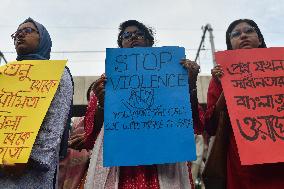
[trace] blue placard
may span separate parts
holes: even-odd
[[[106,75],[107,77],[105,99],[104,128],[104,145],[103,158],[104,166],[127,166],[157,164],[191,161],[196,159],[196,152],[194,139],[192,115],[190,101],[187,70],[181,66],[180,60],[185,57],[185,52],[184,48],[178,47],[153,47],[151,48],[108,48],[106,51]]]

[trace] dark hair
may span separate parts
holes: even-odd
[[[119,32],[118,36],[117,43],[120,48],[122,48],[122,40],[121,36],[125,29],[130,26],[136,26],[137,28],[145,33],[145,39],[149,41],[149,45],[152,46],[153,46],[154,42],[154,33],[152,29],[148,27],[147,27],[142,23],[136,20],[128,20],[120,24],[119,28]]]
[[[259,40],[261,41],[261,45],[257,48],[266,48],[266,45],[262,34],[259,28],[256,23],[252,20],[248,19],[240,19],[233,21],[229,26],[226,32],[226,38],[227,50],[232,50],[231,40],[230,39],[230,34],[237,24],[238,25],[240,23],[244,22],[255,28],[256,31],[258,35]]]

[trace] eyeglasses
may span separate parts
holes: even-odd
[[[237,30],[233,31],[229,34],[230,38],[231,39],[235,38],[235,39],[240,37],[242,33],[244,33],[248,35],[250,35],[256,33],[257,33],[254,27],[248,26],[243,28],[241,29],[243,30]]]
[[[125,40],[129,40],[133,35],[137,37],[139,39],[143,39],[145,36],[144,32],[143,32],[139,30],[132,32],[124,32],[121,36],[122,39]]]
[[[31,34],[33,32],[37,32],[38,34],[38,31],[32,28],[28,27],[21,29],[19,29],[14,33],[11,35],[11,38],[14,40],[17,38],[20,33],[23,33],[23,35]]]

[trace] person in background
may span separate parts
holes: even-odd
[[[215,146],[219,151],[218,158],[212,158],[209,163],[210,155],[207,163],[211,169],[207,171],[217,173],[216,170],[224,166],[224,169],[221,174],[225,175],[226,180],[213,182],[215,183],[219,182],[219,188],[236,189],[266,189],[283,188],[284,184],[284,163],[266,164],[260,165],[242,166],[240,161],[236,144],[228,114],[225,98],[220,79],[224,74],[222,67],[220,65],[216,65],[212,70],[212,78],[209,85],[207,101],[207,111],[205,116],[206,126],[206,130],[211,136],[216,135],[215,142],[217,146]],[[245,19],[240,19],[232,22],[229,26],[226,32],[226,38],[227,50],[262,48],[266,48],[264,38],[258,26],[253,20]],[[213,143],[212,151],[214,147]]]
[[[86,189],[108,188],[131,189],[135,188],[152,189],[171,189],[176,188],[183,189],[194,188],[194,184],[192,179],[190,163],[186,162],[158,165],[136,166],[110,167],[103,167],[102,162],[103,139],[104,105],[104,97],[106,77],[104,74],[93,84],[93,90],[95,94],[90,100],[89,107],[96,107],[96,112],[87,112],[85,119],[85,130],[86,132],[84,136],[74,136],[70,143],[73,148],[81,148],[83,143],[86,149],[93,149],[85,185]],[[117,41],[119,48],[149,47],[152,47],[154,43],[154,38],[152,30],[136,20],[129,20],[122,23],[119,28],[119,32]],[[190,84],[189,82],[194,125],[194,127],[201,123],[199,116],[196,83],[196,79],[199,72],[199,66],[194,62],[184,59],[180,61],[184,67],[188,69]]]
[[[69,72],[65,69],[62,76],[57,90],[46,114],[34,143],[28,163],[24,164],[8,164],[3,159],[3,165],[1,165],[0,170],[2,174],[0,177],[0,182],[1,188],[9,189],[28,188],[32,189],[45,188],[56,188],[54,176],[59,162],[59,148],[63,131],[65,127],[71,104],[73,93],[73,88]],[[29,18],[20,24],[16,32],[12,36],[17,54],[17,61],[26,60],[46,60],[50,59],[50,55],[52,43],[49,33],[44,26],[30,18]]]
[[[85,179],[89,163],[90,153],[89,151],[85,149],[79,150],[68,148],[67,155],[68,156],[61,161],[60,160],[59,173],[59,181],[58,188],[63,189],[76,189],[82,187],[84,179]],[[74,117],[73,116],[71,125],[70,138],[71,138],[75,135],[84,135],[85,131],[84,130],[84,120],[85,116],[81,116],[83,117]],[[89,103],[90,99],[91,98],[89,97],[93,95],[92,86],[95,83],[92,83],[89,87],[87,91],[87,102]]]

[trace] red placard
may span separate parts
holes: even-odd
[[[265,48],[261,49],[247,49],[218,52],[215,54],[217,63],[221,65],[224,71],[224,75],[221,80],[232,126],[237,145],[240,158],[242,165],[247,165],[267,163],[284,162],[284,152],[283,148],[284,144],[284,48]]]

